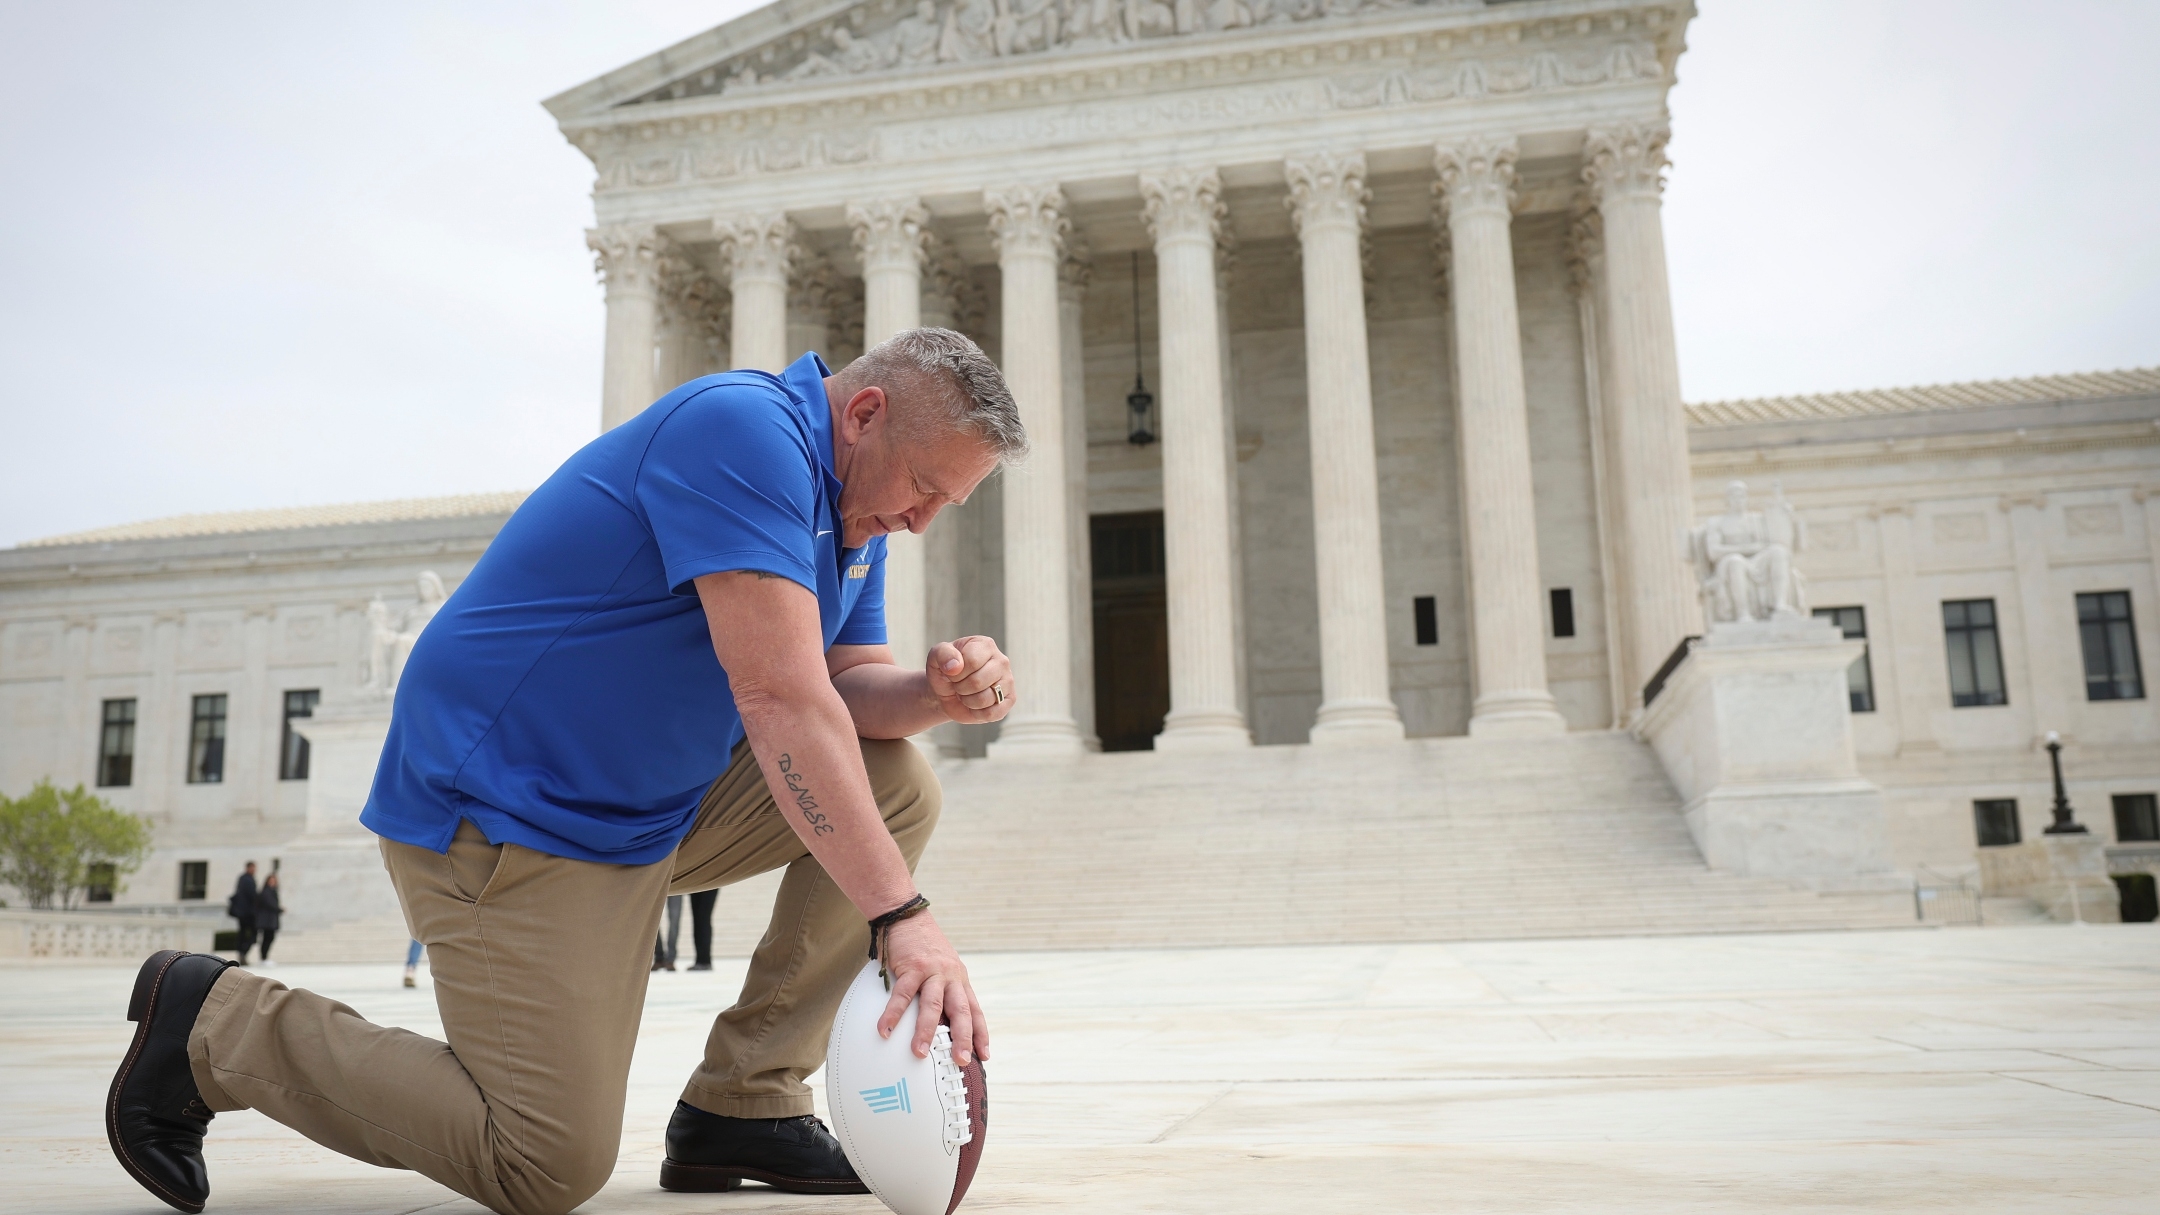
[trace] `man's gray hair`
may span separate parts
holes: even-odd
[[[995,449],[1002,464],[1024,458],[1030,446],[1011,393],[997,365],[967,336],[947,328],[923,327],[900,332],[863,354],[842,372],[850,388],[890,385],[904,396],[902,420],[943,421],[950,430],[971,433]]]

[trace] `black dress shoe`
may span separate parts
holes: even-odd
[[[126,1015],[139,1026],[109,1091],[106,1116],[109,1144],[124,1169],[155,1196],[189,1215],[203,1211],[209,1188],[201,1147],[212,1113],[200,1096],[187,1057],[187,1041],[203,1002],[219,975],[234,963],[218,957],[167,950],[152,955],[140,969]]]
[[[810,1115],[781,1119],[734,1118],[715,1115],[678,1101],[666,1134],[667,1153],[661,1169],[661,1188],[678,1192],[714,1192],[734,1190],[746,1179],[761,1182],[783,1191],[808,1194],[861,1194],[869,1192],[847,1160],[842,1148],[822,1122]]]

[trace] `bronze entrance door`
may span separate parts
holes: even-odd
[[[1154,511],[1091,517],[1091,548],[1096,726],[1104,751],[1152,749],[1154,736],[1160,732],[1170,703],[1162,512]]]

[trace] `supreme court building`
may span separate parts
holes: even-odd
[[[1677,812],[1694,807],[1703,746],[1660,724],[1645,692],[1693,678],[1685,642],[1707,630],[1688,538],[1739,479],[1804,525],[1792,556],[1842,672],[1827,724],[1847,794],[1878,806],[1881,839],[1854,873],[1972,872],[1982,852],[2039,836],[2052,800],[2043,738],[2060,733],[2076,806],[2118,869],[2160,868],[2160,731],[2140,663],[2160,649],[2160,369],[1683,406],[1660,218],[1670,91],[1692,4],[1625,0],[782,0],[558,95],[545,104],[595,169],[593,251],[607,311],[600,428],[619,424],[683,381],[736,366],[773,370],[814,349],[836,367],[897,330],[934,323],[970,334],[1005,368],[1035,449],[918,537],[893,537],[887,583],[894,648],[904,663],[934,640],[985,632],[1011,653],[1025,696],[1002,727],[941,727],[948,826],[991,862],[938,877],[959,903],[992,878],[1055,888],[1071,822],[1135,836],[1207,822],[1271,857],[1301,854],[1356,796],[1424,824],[1296,880],[1375,914],[1341,936],[1458,935],[1879,922],[1805,903],[1824,879],[1685,896],[1650,918],[1584,897],[1564,918],[1466,919],[1402,910],[1417,892],[1509,874],[1584,890],[1705,890]],[[81,780],[160,823],[160,853],[123,901],[182,900],[220,897],[238,863],[323,825],[294,722],[359,682],[369,637],[425,621],[424,570],[453,587],[520,499],[513,494],[170,520],[36,542],[0,556],[0,789]],[[1776,761],[1788,720],[1775,694],[1718,726]],[[1257,886],[1258,861],[1213,883],[1232,911],[1282,902]],[[1418,871],[1416,884],[1363,868],[1380,854]],[[986,916],[978,940],[1041,937]],[[1156,940],[1110,929],[1056,941]],[[1909,891],[1867,913],[1912,916]],[[1280,815],[1235,817],[1275,797]]]
[[[776,370],[808,348],[838,363],[898,330],[927,322],[961,327],[1005,366],[1036,451],[961,515],[894,546],[887,593],[899,653],[969,630],[1001,636],[1028,688],[991,751],[1081,751],[1091,737],[1147,738],[1160,750],[1368,741],[1414,734],[1546,734],[1624,722],[1644,680],[1694,626],[1696,590],[1671,553],[1692,512],[1660,217],[1668,89],[1689,10],[1684,5],[1423,3],[1022,3],[868,4],[775,4],[552,99],[548,107],[596,167],[594,247],[609,308],[602,425],[619,423],[686,378],[733,366]],[[1117,594],[1098,633],[1091,574],[1126,580],[1160,565],[1160,608]],[[1576,627],[1550,647],[1555,590]],[[1156,400],[1145,417],[1127,407],[1137,377]]]

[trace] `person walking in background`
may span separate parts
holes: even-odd
[[[710,971],[712,967],[711,951],[712,943],[712,916],[719,892],[718,888],[695,892],[689,895],[695,953],[695,963],[687,969],[693,971]]]
[[[417,967],[422,954],[422,943],[416,939],[410,941],[404,966],[402,986],[406,988],[415,988]]]
[[[243,873],[237,880],[233,891],[228,900],[226,911],[237,923],[237,960],[240,965],[246,965],[247,956],[255,941],[255,906],[257,894],[256,864],[251,860],[245,863]]]
[[[672,894],[667,897],[665,905],[666,929],[656,937],[652,970],[675,972],[684,895]]]
[[[256,934],[259,938],[259,960],[262,965],[271,966],[270,951],[280,925],[282,907],[278,875],[274,871],[265,878],[255,897],[253,923]]]

